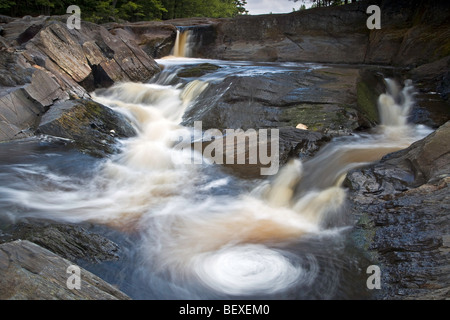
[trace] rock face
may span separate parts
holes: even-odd
[[[320,8],[279,15],[244,16],[233,19],[222,19],[216,23],[216,40],[209,48],[210,56],[227,60],[280,61],[309,61],[329,63],[392,64],[402,66],[428,63],[449,55],[449,36],[450,28],[448,23],[449,9],[445,1],[424,2],[419,0],[413,1],[379,1],[363,1],[344,6]],[[369,15],[365,12],[370,3],[380,6],[382,29],[369,30],[365,24]],[[419,50],[417,44],[422,44]]]
[[[449,253],[450,243],[448,235],[450,230],[448,222],[450,209],[449,193],[450,189],[450,122],[448,122],[426,138],[413,144],[409,148],[386,156],[378,163],[368,167],[350,172],[347,177],[346,184],[350,190],[350,196],[353,214],[358,218],[357,233],[362,240],[363,246],[371,252],[376,263],[380,265],[382,273],[382,289],[379,293],[379,297],[385,299],[441,299],[449,297]]]
[[[61,102],[54,104],[47,113],[43,116],[39,126],[35,132],[39,134],[45,134],[68,139],[73,140],[74,146],[81,151],[96,156],[101,157],[118,152],[117,138],[125,138],[135,136],[136,132],[131,123],[122,115],[105,106],[90,100],[79,99]]]
[[[145,22],[121,24],[116,24],[116,23],[104,26],[114,35],[118,35],[122,38],[129,38],[134,40],[145,53],[151,57],[157,58],[161,58],[170,54],[175,42],[177,29],[174,25],[153,21]]]
[[[80,98],[89,98],[89,92],[100,87],[107,87],[118,81],[145,81],[161,70],[154,60],[142,50],[134,40],[121,34],[115,35],[108,32],[104,27],[82,21],[80,30],[67,28],[65,21],[66,17],[40,17],[8,20],[2,27],[3,31],[0,52],[2,59],[0,66],[0,85],[4,87],[0,89],[0,141],[8,140],[33,135],[42,115],[55,103]]]
[[[17,240],[17,241],[6,243],[0,245],[0,270],[2,275],[0,278],[0,299],[4,300],[8,299],[13,300],[129,300],[129,297],[101,279],[84,269],[80,269],[80,289],[69,289],[67,285],[68,280],[72,273],[67,273],[67,270],[73,263],[29,241],[25,241]]]

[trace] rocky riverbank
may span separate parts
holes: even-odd
[[[450,240],[449,236],[450,190],[450,122],[448,122],[432,134],[424,139],[415,143],[405,150],[387,155],[379,162],[362,169],[352,171],[347,175],[346,184],[349,189],[350,208],[357,220],[355,236],[371,254],[373,259],[381,266],[383,290],[379,297],[383,299],[446,299],[450,296],[448,277],[450,269]]]
[[[331,8],[321,8],[283,15],[245,16],[234,19],[190,19],[162,22],[114,23],[101,26],[82,21],[80,30],[69,30],[65,24],[67,17],[31,17],[15,18],[0,16],[0,141],[11,141],[43,134],[66,138],[79,151],[98,157],[105,157],[118,151],[115,144],[117,138],[131,137],[137,133],[131,123],[122,115],[91,100],[90,92],[122,81],[145,82],[162,70],[154,60],[170,54],[176,35],[176,25],[192,28],[198,43],[193,52],[200,57],[229,60],[245,60],[265,62],[312,62],[330,64],[317,70],[283,74],[266,74],[259,77],[227,77],[223,82],[210,85],[203,95],[203,99],[187,112],[183,121],[187,126],[200,119],[207,128],[281,128],[281,159],[284,164],[291,157],[309,157],[333,137],[367,129],[379,123],[377,99],[386,89],[384,78],[411,79],[418,91],[410,120],[437,129],[435,133],[405,150],[388,155],[371,166],[350,172],[345,182],[349,190],[350,210],[356,221],[354,238],[382,268],[383,288],[376,297],[380,299],[440,299],[449,297],[448,286],[449,247],[448,230],[450,162],[449,126],[450,114],[450,9],[445,1],[375,1],[382,8],[382,30],[367,30],[366,2]],[[82,285],[88,291],[78,292],[64,289],[67,274],[54,270],[66,270],[73,260],[101,261],[119,258],[120,250],[117,244],[80,226],[41,221],[29,221],[0,227],[0,289],[0,299],[129,299],[126,295],[90,274]],[[186,79],[194,79],[203,74],[187,70],[177,76]],[[296,129],[302,123],[309,131]],[[224,93],[218,99],[216,92]]]

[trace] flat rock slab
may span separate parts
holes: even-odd
[[[83,269],[80,269],[80,289],[68,289],[67,282],[72,273],[67,273],[67,268],[74,264],[69,261],[31,242],[19,240],[0,245],[0,299],[23,300],[129,300],[129,297],[114,287],[93,274]]]

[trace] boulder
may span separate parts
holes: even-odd
[[[6,89],[0,91],[0,141],[10,140],[32,135],[41,117],[54,101],[67,99],[70,97],[62,89],[51,72],[35,68],[30,69],[31,76],[30,83],[24,85]]]
[[[325,144],[331,139],[329,137],[318,132],[314,132],[288,127],[274,129],[278,131],[278,140],[275,139],[277,146],[272,146],[272,138],[275,134],[273,130],[267,130],[267,144],[261,140],[261,132],[249,130],[245,131],[236,130],[233,135],[233,139],[229,139],[228,135],[221,137],[217,137],[213,140],[204,140],[202,146],[202,153],[207,159],[211,151],[205,152],[205,150],[212,142],[215,145],[210,147],[223,152],[222,156],[219,160],[216,154],[212,154],[215,161],[219,161],[225,171],[242,178],[264,178],[277,173],[279,168],[293,158],[307,159],[311,157]],[[267,148],[262,151],[269,159],[261,159],[261,148]],[[233,155],[231,164],[226,158],[229,153]],[[268,168],[274,169],[270,172]]]
[[[221,130],[226,128],[235,129],[253,129],[291,126],[295,128],[300,123],[304,124],[311,130],[333,135],[347,134],[361,126],[363,117],[356,111],[356,81],[358,74],[358,69],[328,67],[323,69],[290,71],[275,73],[267,73],[256,76],[247,75],[241,76],[232,75],[227,77],[220,83],[210,83],[196,103],[187,110],[184,116],[183,124],[190,125],[195,121],[202,121],[204,129],[215,128]]]
[[[80,289],[70,289],[67,284],[73,274],[68,267],[75,264],[43,248],[36,244],[26,240],[17,240],[17,241],[6,243],[0,245],[0,299],[5,300],[114,300],[129,300],[130,298],[125,294],[88,271],[84,269],[80,268]]]
[[[44,115],[36,131],[37,134],[44,134],[69,139],[73,141],[73,145],[81,151],[97,157],[103,157],[118,152],[120,149],[117,142],[119,138],[125,138],[134,136],[136,132],[130,121],[124,116],[107,107],[93,101],[84,99],[70,100],[52,105],[48,112]]]
[[[201,64],[192,66],[184,68],[177,72],[177,76],[181,78],[195,78],[200,77],[211,72],[213,72],[219,69],[220,67],[216,65],[209,63],[203,63]]]
[[[350,208],[357,221],[354,234],[356,241],[370,253],[374,263],[381,267],[381,289],[376,296],[381,299],[445,299],[448,295],[449,282],[448,275],[450,271],[448,260],[450,243],[448,235],[450,230],[448,223],[450,208],[449,202],[450,188],[450,122],[447,122],[432,134],[404,150],[387,155],[378,163],[348,173],[345,184],[349,188]]]
[[[2,228],[3,235],[0,242],[8,242],[16,240],[27,240],[36,244],[64,258],[75,262],[79,261],[99,263],[97,262],[116,260],[119,258],[119,246],[112,241],[98,234],[89,231],[85,228],[79,225],[75,225],[65,224],[41,220],[32,219],[23,221]]]

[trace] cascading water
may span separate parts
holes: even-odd
[[[193,47],[192,38],[192,31],[188,29],[182,29],[178,28],[176,34],[176,38],[173,50],[172,51],[172,56],[179,57],[191,57],[192,55],[192,45]]]
[[[94,95],[93,99],[124,114],[132,120],[138,132],[137,137],[123,141],[121,153],[99,163],[90,180],[77,180],[51,172],[42,166],[13,166],[13,171],[27,174],[20,177],[26,181],[0,187],[2,211],[15,218],[36,217],[77,223],[94,222],[139,235],[139,241],[134,244],[139,253],[132,273],[139,281],[159,288],[159,294],[150,293],[150,297],[164,298],[289,297],[333,297],[336,291],[337,263],[333,247],[342,245],[346,223],[327,223],[341,220],[347,191],[340,185],[347,171],[379,159],[386,153],[404,148],[430,132],[420,127],[408,125],[406,119],[412,103],[411,85],[407,84],[401,91],[392,81],[388,80],[388,92],[380,96],[379,109],[382,123],[374,134],[340,138],[329,144],[312,159],[303,163],[299,160],[290,161],[274,179],[260,182],[250,190],[240,188],[233,178],[214,171],[206,162],[199,166],[182,160],[187,155],[173,147],[178,136],[192,134],[191,129],[179,125],[185,111],[209,84],[196,80],[181,86],[154,84],[122,83]],[[22,209],[19,213],[11,208],[19,203]]]

